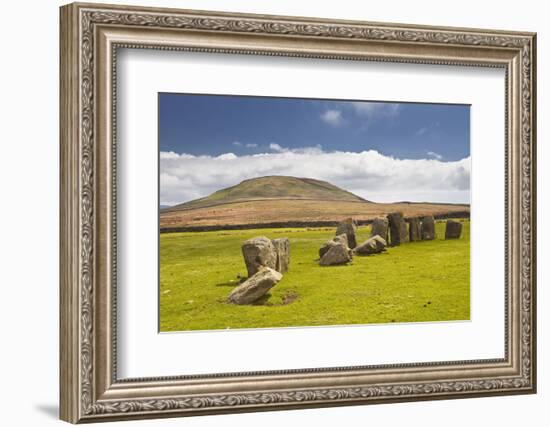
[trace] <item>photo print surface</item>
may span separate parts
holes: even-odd
[[[161,332],[349,325],[470,320],[470,105],[165,93],[159,93],[159,328]]]

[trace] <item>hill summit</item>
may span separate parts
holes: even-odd
[[[302,178],[287,176],[265,176],[245,180],[236,185],[219,190],[205,197],[160,210],[160,232],[179,231],[206,231],[231,229],[298,227],[317,227],[334,226],[344,219],[351,217],[364,224],[378,216],[384,216],[391,212],[403,212],[405,216],[441,215],[446,216],[460,214],[461,218],[469,215],[469,205],[451,205],[431,203],[374,203],[325,181],[309,178]]]
[[[234,186],[219,190],[206,197],[177,205],[167,209],[170,211],[192,209],[244,201],[277,200],[307,200],[330,201],[363,202],[368,202],[360,197],[325,181],[308,178],[302,178],[287,176],[265,176],[246,180]]]

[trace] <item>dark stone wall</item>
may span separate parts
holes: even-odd
[[[221,231],[222,230],[240,230],[266,228],[306,228],[329,227],[337,227],[341,221],[311,221],[307,222],[297,221],[262,223],[246,224],[220,225],[191,226],[181,227],[168,227],[160,229],[160,233],[185,232]],[[470,218],[470,211],[457,211],[434,216],[435,219],[462,218]],[[356,220],[358,226],[370,225],[373,220]]]

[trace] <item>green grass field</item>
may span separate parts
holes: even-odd
[[[302,326],[465,320],[470,319],[470,222],[464,221],[462,237],[458,240],[443,240],[445,222],[436,223],[438,240],[415,242],[388,248],[386,253],[365,257],[355,256],[351,265],[322,267],[317,262],[319,246],[334,235],[334,228],[304,229],[266,229],[160,234],[160,328],[161,332],[174,331]],[[226,302],[227,295],[239,282],[239,276],[246,276],[246,270],[240,248],[245,239],[262,235],[270,238],[289,237],[291,246],[291,269],[260,304],[247,306],[232,305]],[[370,227],[359,227],[358,243],[370,237]]]

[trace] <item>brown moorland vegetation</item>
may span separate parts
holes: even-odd
[[[218,191],[207,197],[161,210],[160,217],[160,228],[165,231],[206,227],[232,228],[243,225],[260,227],[267,224],[271,226],[290,226],[337,222],[347,217],[352,217],[358,221],[367,223],[375,217],[395,211],[403,212],[404,217],[430,215],[438,217],[451,216],[467,216],[470,210],[469,205],[400,202],[396,203],[377,203],[366,200],[326,182],[307,178],[271,176],[247,180],[235,186]]]

